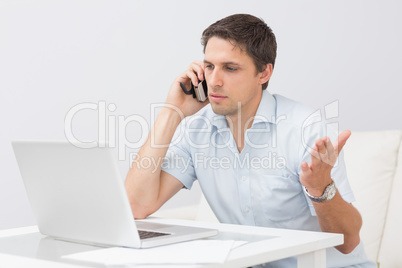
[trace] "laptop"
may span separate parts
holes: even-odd
[[[115,246],[135,248],[146,248],[202,238],[216,235],[218,230],[183,226],[168,225],[142,221],[135,221],[129,203],[113,152],[112,148],[100,148],[84,149],[67,142],[39,141],[13,141],[12,144],[27,194],[30,203],[40,232],[45,235],[61,240],[101,246]]]

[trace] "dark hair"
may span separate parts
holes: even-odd
[[[222,19],[209,26],[202,34],[201,42],[204,47],[204,52],[205,54],[205,49],[210,38],[215,36],[233,42],[235,46],[237,46],[246,51],[246,52],[253,60],[258,72],[264,71],[266,65],[270,63],[274,66],[276,57],[276,52],[277,48],[276,39],[271,29],[263,20],[248,14],[235,14]],[[268,81],[262,85],[262,89],[266,89],[268,85]]]

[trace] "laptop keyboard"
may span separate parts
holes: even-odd
[[[157,237],[167,235],[169,235],[169,233],[165,233],[149,231],[139,230],[138,231],[140,238],[141,239],[145,239]]]

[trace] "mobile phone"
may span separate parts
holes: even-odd
[[[197,101],[202,102],[206,101],[206,100],[208,96],[208,90],[206,80],[204,79],[203,81],[199,81],[199,83],[197,87],[194,86],[192,82],[191,85],[191,89],[189,90],[188,91],[184,84],[185,83],[180,82],[180,85],[184,93],[188,95],[192,95],[194,96],[192,97],[197,99]]]

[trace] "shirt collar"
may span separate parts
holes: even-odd
[[[276,100],[267,90],[263,90],[261,100],[259,105],[252,125],[260,123],[276,123]],[[228,124],[224,115],[215,114],[210,106],[210,110],[212,121],[212,125],[216,126],[218,130],[225,128],[228,128]]]
[[[254,125],[258,123],[276,123],[276,100],[267,90],[263,90],[262,95],[261,101],[258,108],[254,119],[253,124]]]

